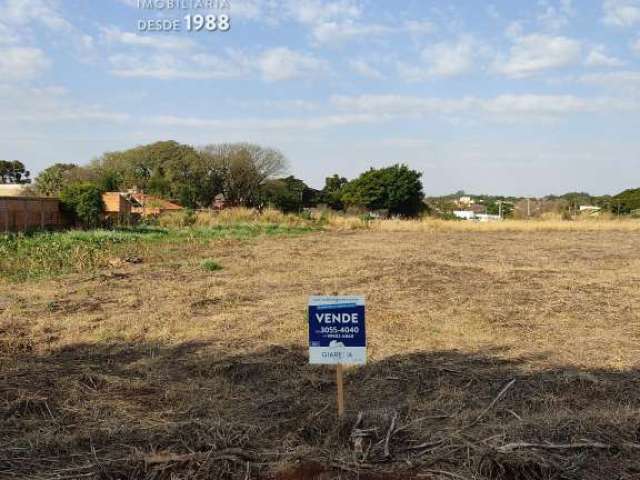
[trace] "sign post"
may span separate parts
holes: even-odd
[[[363,296],[310,296],[308,305],[309,337],[309,363],[314,364],[336,365],[337,408],[339,418],[344,415],[344,397],[343,364],[366,364],[365,300]]]

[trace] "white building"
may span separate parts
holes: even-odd
[[[452,213],[458,218],[466,220],[473,220],[482,222],[501,221],[502,219],[499,215],[495,215],[483,213],[476,213],[470,210],[457,210]]]
[[[580,205],[579,207],[579,211],[581,212],[585,212],[589,213],[598,212],[601,210],[601,207],[594,206],[590,205]]]
[[[480,213],[476,214],[476,219],[481,222],[486,222],[499,221],[503,220],[499,215],[495,215],[483,213]]]
[[[454,216],[461,219],[468,220],[473,220],[476,218],[476,214],[472,211],[468,210],[455,210],[457,211],[453,211]]]

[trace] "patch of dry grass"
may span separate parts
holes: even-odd
[[[517,220],[509,219],[497,222],[455,221],[427,217],[417,220],[402,220],[398,219],[376,220],[369,222],[369,228],[382,231],[415,232],[449,231],[470,232],[535,232],[550,231],[573,232],[589,231],[604,232],[613,231],[640,232],[640,220],[629,218],[618,219],[586,217],[581,219],[571,220],[552,219],[546,218],[538,220]]]
[[[397,474],[386,478],[562,479],[636,478],[640,469],[637,438],[640,376],[640,261],[636,255],[640,232],[634,229],[514,229],[449,221],[443,228],[397,230],[389,220],[390,232],[373,223],[370,230],[325,230],[298,237],[264,237],[248,243],[226,238],[190,250],[183,244],[166,245],[162,262],[121,265],[93,274],[0,287],[0,475],[35,478],[165,479],[176,478],[332,478],[378,478],[373,473],[384,471]],[[333,371],[307,364],[306,302],[309,294],[365,294],[370,364],[347,370],[347,416],[342,423],[335,421]],[[213,272],[200,268],[203,258],[215,258],[225,269]],[[493,403],[506,384],[509,389]]]

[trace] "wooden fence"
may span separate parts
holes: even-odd
[[[0,197],[0,232],[14,232],[25,231],[35,229],[51,229],[60,228],[63,224],[63,219],[60,210],[58,199],[50,198],[24,197]]]

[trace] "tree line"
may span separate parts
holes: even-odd
[[[336,210],[385,210],[391,215],[413,217],[432,207],[434,212],[446,212],[454,208],[454,200],[465,193],[461,191],[451,195],[425,199],[420,173],[401,164],[366,171],[350,181],[337,173],[327,177],[322,189],[311,188],[302,180],[287,174],[287,160],[279,150],[249,143],[213,144],[198,148],[173,141],[161,141],[125,150],[107,152],[85,165],[70,163],[57,163],[41,172],[30,187],[34,194],[59,197],[65,207],[86,224],[97,222],[101,208],[101,193],[107,191],[124,191],[133,189],[174,201],[190,209],[209,208],[217,195],[223,194],[227,205],[258,208],[271,207],[287,212],[294,212],[322,204]],[[559,196],[548,196],[543,199],[546,205],[557,205],[559,210],[573,212],[586,203],[619,214],[628,214],[640,210],[640,189],[631,189],[612,196],[593,196],[583,192],[572,192]],[[0,161],[0,183],[31,183],[30,173],[20,161]],[[517,201],[522,199],[514,197],[473,195],[486,206],[488,214],[500,212],[505,216],[510,216]]]
[[[123,191],[134,189],[174,201],[185,207],[194,209],[210,207],[217,195],[222,194],[227,205],[259,208],[272,207],[287,212],[294,212],[320,204],[339,210],[345,209],[386,210],[392,215],[417,216],[425,207],[420,173],[400,164],[378,169],[370,169],[351,181],[337,174],[327,177],[323,189],[310,188],[303,180],[285,174],[288,166],[286,158],[279,150],[248,143],[214,144],[198,148],[173,141],[162,141],[121,151],[107,152],[83,166],[71,163],[57,163],[42,171],[35,179],[33,187],[38,194],[58,197],[82,218],[78,208],[95,212],[102,191]],[[90,209],[85,205],[95,199]]]

